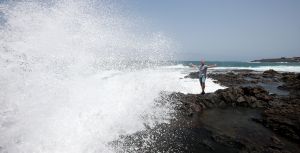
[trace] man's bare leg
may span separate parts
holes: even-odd
[[[202,92],[201,90],[201,94],[203,92],[203,88],[202,84],[203,86],[202,81],[200,81],[200,85]]]
[[[204,89],[205,91],[205,82],[204,84],[201,80],[200,82],[200,85],[202,90],[201,94],[205,94]]]
[[[205,94],[205,83],[203,82],[201,86],[202,90],[202,94]]]

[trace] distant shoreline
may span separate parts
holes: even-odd
[[[300,63],[300,57],[292,57],[290,58],[286,57],[283,57],[279,58],[272,58],[266,59],[254,60],[250,62],[289,62],[296,63],[294,62],[299,63]]]

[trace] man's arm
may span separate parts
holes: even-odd
[[[194,68],[195,68],[197,67],[198,66],[191,63],[189,65]]]
[[[215,64],[211,65],[206,66],[209,68],[217,67],[217,65]]]

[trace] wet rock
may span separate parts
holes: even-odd
[[[238,103],[245,102],[246,101],[244,97],[243,98],[242,96],[238,98],[237,101]]]
[[[192,72],[188,74],[188,75],[183,78],[185,78],[198,79],[199,77],[199,72],[198,71],[196,72]]]
[[[285,105],[272,107],[266,109],[263,113],[263,124],[267,127],[268,127],[277,133],[288,138],[300,143],[300,101],[295,99],[292,103],[286,102],[285,101]],[[281,100],[285,100],[284,99],[281,99]],[[289,99],[285,99],[286,100],[288,100]]]
[[[282,73],[283,77],[280,79],[283,81],[283,85],[282,85],[277,88],[284,90],[288,90],[292,96],[300,97],[300,73],[297,74],[293,73]]]
[[[169,96],[174,100],[179,102],[182,103],[181,108],[179,109],[184,110],[188,113],[186,114],[191,114],[197,112],[201,112],[205,109],[212,108],[230,106],[234,107],[237,106],[256,108],[259,107],[264,107],[268,106],[269,101],[273,99],[266,90],[265,90],[261,87],[233,87],[231,88],[223,89],[219,90],[214,93],[207,94],[203,95],[197,94],[190,94],[174,93]]]
[[[254,70],[246,69],[235,69],[230,71],[235,72],[241,73],[248,74],[251,72],[254,72]]]
[[[264,71],[262,75],[264,76],[262,77],[273,77],[277,75],[278,75],[280,74],[276,71],[272,69],[270,69],[265,71]]]
[[[277,145],[275,146],[281,146],[278,148],[282,148],[283,144],[279,138],[275,136],[272,136],[271,138],[272,142],[273,142]]]
[[[264,106],[261,101],[256,101],[252,103],[249,105],[253,108],[263,108]]]
[[[300,144],[300,73],[282,73],[272,70],[268,70],[263,72],[249,71],[251,72],[235,71],[219,73],[211,73],[207,75],[215,80],[217,82],[230,88],[219,90],[214,93],[203,95],[188,95],[182,94],[178,97],[182,103],[187,103],[186,99],[202,108],[200,112],[204,113],[209,109],[214,109],[217,107],[222,107],[226,108],[239,106],[253,109],[262,110],[262,118],[252,120],[263,125],[267,128],[270,129],[276,133],[273,137],[266,139],[269,143],[260,147],[254,146],[258,144],[248,142],[248,138],[243,138],[243,140],[237,139],[237,138],[219,135],[213,137],[215,141],[224,145],[239,148],[240,152],[285,152],[289,152],[281,148],[285,148],[284,143],[281,139],[283,137],[287,138],[288,141]],[[270,95],[267,87],[271,85],[275,85],[271,88],[279,89],[279,95],[274,94]],[[195,106],[189,103],[186,106],[188,111],[195,111]],[[284,90],[288,91],[286,95],[280,95],[280,90]],[[242,144],[240,149],[236,144]]]
[[[229,87],[233,87],[244,84],[250,83],[250,81],[245,79],[245,78],[242,74],[230,72],[224,74],[214,73],[209,73],[208,76],[209,77],[215,80],[217,80],[216,83],[220,83],[221,85]]]
[[[279,57],[281,58],[276,58],[262,59],[250,61],[253,62],[292,62],[290,63],[295,62],[300,62],[300,57]]]
[[[244,149],[246,146],[240,142],[233,138],[226,135],[216,134],[211,137],[217,142],[222,144],[233,148]]]

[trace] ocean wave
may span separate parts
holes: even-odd
[[[138,21],[134,21],[129,17],[119,13],[118,7],[113,3],[106,3],[102,1],[86,0],[55,0],[51,1],[8,1],[0,2],[1,14],[5,19],[5,23],[0,26],[0,126],[0,152],[17,153],[21,152],[66,153],[76,153],[115,152],[109,143],[124,135],[133,133],[145,129],[145,125],[152,127],[156,124],[165,123],[172,117],[172,106],[167,104],[159,108],[154,101],[159,97],[161,91],[180,88],[178,79],[172,79],[176,74],[150,69],[146,69],[154,63],[164,62],[171,52],[169,41],[163,34],[149,31],[144,32]],[[126,61],[142,61],[133,64]],[[134,30],[138,26],[138,32]]]
[[[287,72],[300,72],[300,66],[260,66],[256,67],[217,67],[212,69],[219,69],[223,70],[230,69],[247,69],[259,71],[263,71],[267,70],[272,69],[276,71]]]

